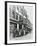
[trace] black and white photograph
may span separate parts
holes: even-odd
[[[20,2],[22,3],[18,2],[19,3],[15,2],[7,2],[7,12],[6,10],[7,14],[7,42],[8,44],[15,43],[26,43],[35,42],[35,30],[36,32],[35,27],[35,15],[36,17],[35,12],[35,3],[29,3],[23,2],[25,3]]]

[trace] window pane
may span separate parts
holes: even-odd
[[[21,16],[19,14],[19,20],[21,20]]]
[[[12,14],[13,14],[13,18],[15,18],[15,11],[13,11]]]
[[[15,28],[17,28],[17,24],[14,24]]]
[[[21,21],[22,23],[23,19],[23,18],[20,14],[19,17],[19,21]]]
[[[18,14],[16,12],[16,20],[18,20]]]
[[[19,29],[22,29],[22,25],[19,25]]]

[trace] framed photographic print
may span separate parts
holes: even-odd
[[[21,44],[32,43],[36,43],[36,3],[28,2],[23,2],[11,1],[5,1],[5,44],[9,44],[7,45],[14,44]]]

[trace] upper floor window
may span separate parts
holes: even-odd
[[[12,13],[13,15],[14,20],[15,18],[15,11],[13,11]]]
[[[18,20],[18,14],[16,12],[16,20]]]
[[[19,17],[19,21],[23,21],[23,18],[20,14]]]

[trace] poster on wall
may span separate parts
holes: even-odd
[[[5,1],[5,44],[17,44],[30,43],[36,43],[36,35],[35,37],[36,31],[36,8],[35,10],[36,6],[36,3],[28,2],[23,2],[11,1]]]

